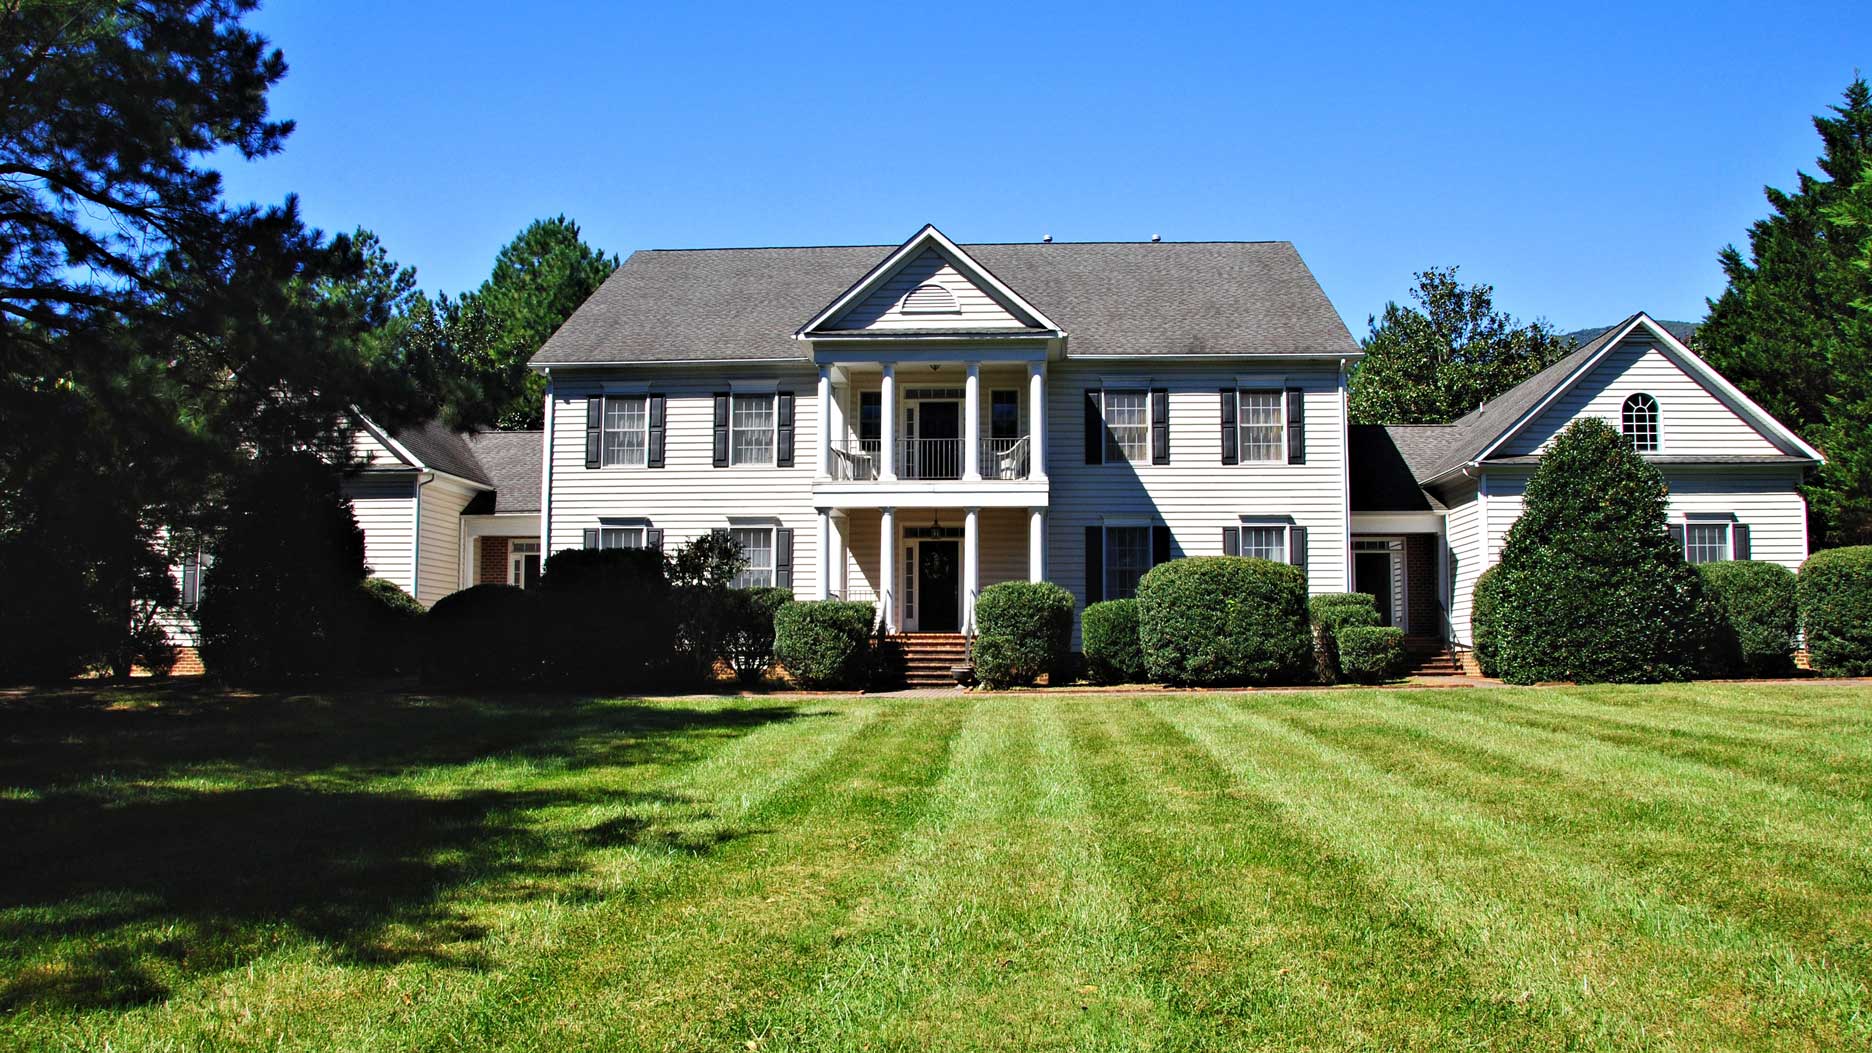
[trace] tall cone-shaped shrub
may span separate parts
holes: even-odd
[[[1689,678],[1703,637],[1700,578],[1666,528],[1668,487],[1658,469],[1637,455],[1617,430],[1600,419],[1577,420],[1554,440],[1526,487],[1523,513],[1508,533],[1500,564],[1494,650],[1498,675],[1513,683],[1565,680],[1588,682],[1640,682]]]

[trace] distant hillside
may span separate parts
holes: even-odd
[[[1661,321],[1658,323],[1680,340],[1689,343],[1701,323],[1678,321]],[[1577,330],[1561,334],[1562,339],[1577,344],[1582,344],[1597,336],[1608,327],[1602,326]]]

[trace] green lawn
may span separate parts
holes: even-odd
[[[227,699],[171,687],[0,699],[0,1048],[171,1049],[1279,1049],[1866,1048],[1872,1032],[1872,688],[1816,685],[1387,691],[1121,697],[826,698],[636,702],[361,695]]]

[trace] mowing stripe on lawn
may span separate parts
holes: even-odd
[[[1742,1012],[1757,1025],[1794,1025],[1804,1036],[1816,1028],[1836,1039],[1866,1029],[1864,988],[1857,981],[1720,919],[1665,900],[1614,873],[1568,858],[1556,845],[1535,840],[1524,826],[1388,772],[1281,721],[1220,701],[1171,714],[1171,720],[1226,763],[1247,787],[1280,803],[1367,866],[1423,912],[1429,924],[1471,948],[1483,978],[1540,999],[1558,1014],[1645,1031],[1689,1027],[1733,1038],[1733,1025],[1716,1019],[1715,1007],[1700,1001],[1693,1015],[1658,1000],[1657,993],[1696,983],[1710,973],[1736,979]],[[1605,980],[1621,974],[1640,982],[1609,990]]]
[[[1075,706],[1074,736],[1095,792],[1107,854],[1148,930],[1152,991],[1171,1012],[1163,1046],[1180,1049],[1307,1048],[1445,1049],[1512,1036],[1515,1048],[1560,1048],[1566,1032],[1506,999],[1489,1000],[1471,981],[1463,951],[1413,919],[1356,865],[1331,849],[1269,802],[1238,793],[1229,771],[1140,701],[1097,699]]]

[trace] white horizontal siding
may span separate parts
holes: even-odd
[[[1612,349],[1586,376],[1531,423],[1506,449],[1511,456],[1540,452],[1572,421],[1584,416],[1599,417],[1619,429],[1625,399],[1636,392],[1651,394],[1659,404],[1661,455],[1703,455],[1771,454],[1782,452],[1734,410],[1675,363],[1653,342],[1629,339]]]
[[[1309,589],[1315,593],[1345,590],[1349,524],[1346,502],[1343,400],[1337,370],[1296,371],[1249,381],[1239,361],[1215,366],[1181,363],[1064,363],[1049,369],[1047,459],[1051,496],[1048,530],[1048,576],[1085,601],[1085,528],[1109,517],[1146,516],[1171,528],[1174,557],[1222,554],[1222,531],[1245,515],[1286,516],[1309,531]],[[1084,392],[1116,376],[1128,387],[1168,389],[1170,464],[1084,464]],[[1240,375],[1244,386],[1297,387],[1305,391],[1306,464],[1221,464],[1220,388],[1236,386]]]
[[[687,370],[631,371],[628,376],[560,375],[553,379],[552,487],[548,552],[583,546],[583,530],[598,527],[605,520],[632,520],[663,530],[666,551],[737,519],[770,520],[794,531],[794,586],[804,594],[817,572],[815,545],[817,523],[812,494],[817,430],[816,369],[803,363],[778,363],[756,371],[693,367]],[[713,393],[775,382],[795,396],[794,468],[763,466],[713,467]],[[584,426],[588,398],[603,392],[605,380],[640,390],[643,383],[666,397],[666,468],[584,467]]]
[[[351,501],[355,518],[365,534],[365,559],[372,575],[386,578],[414,595],[415,471],[372,472],[346,477],[342,490]]]
[[[401,459],[373,435],[370,430],[360,425],[355,425],[350,432],[350,465],[354,467],[371,468],[389,468],[408,467]]]
[[[1456,642],[1472,644],[1471,624],[1474,585],[1487,565],[1482,526],[1481,506],[1472,487],[1449,499],[1445,541],[1451,591],[1449,606],[1450,631]]]
[[[420,575],[415,597],[427,607],[461,587],[461,513],[477,491],[437,478],[420,489]]]
[[[840,330],[933,329],[942,328],[1022,328],[1023,323],[1006,309],[992,296],[957,271],[942,254],[932,248],[924,251],[907,263],[842,316],[834,320],[830,328]],[[903,297],[918,286],[927,283],[938,283],[955,296],[959,310],[953,314],[902,313],[898,308]]]

